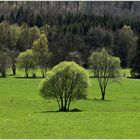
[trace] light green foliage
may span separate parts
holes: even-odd
[[[41,29],[41,33],[44,33],[48,36],[52,29],[51,30],[50,25],[47,24],[45,25],[44,26],[39,29]]]
[[[130,26],[125,25],[124,27],[123,25],[123,27],[120,31],[121,38],[122,36],[124,40],[124,43],[127,43],[129,45],[135,45],[132,43],[136,43],[135,40],[136,42],[137,38],[134,33]],[[134,47],[132,46],[126,46],[129,47]]]
[[[47,99],[52,98],[56,99],[56,102],[57,100],[59,106],[59,110],[64,111],[68,111],[70,106],[71,100],[72,102],[75,98],[79,99],[82,98],[86,98],[86,91],[88,84],[88,80],[87,75],[84,69],[78,65],[74,62],[69,62],[63,61],[65,62],[62,62],[56,66],[50,71],[45,75],[47,75],[45,80],[41,83],[41,89],[40,87],[41,96],[42,96]]]
[[[21,29],[18,25],[14,24],[12,25],[10,25],[10,49],[13,49],[13,51],[16,47],[16,45],[21,33]]]
[[[114,79],[120,76],[120,59],[118,57],[114,57],[108,54],[108,52],[104,49],[100,50],[102,51],[97,52],[93,52],[90,57],[90,63],[92,70],[93,68],[94,75],[98,80],[99,85],[101,90],[102,96],[102,100],[104,100],[105,96],[104,98],[105,94],[106,88],[108,84],[114,82]]]
[[[24,52],[20,53],[17,59],[17,62],[18,68],[24,69],[26,76],[27,78],[29,75],[30,71],[34,69],[35,67],[35,63],[33,58],[33,54],[32,50],[27,50]]]
[[[48,59],[48,42],[47,38],[45,34],[43,34],[35,41],[34,41],[32,50],[33,50],[34,57],[38,67],[40,68],[42,72],[42,76],[44,77],[45,76],[46,70],[48,66],[48,61],[47,63]]]
[[[33,28],[32,26],[29,30],[30,38],[30,46],[32,46],[34,41],[38,39],[40,36],[40,31],[38,27],[34,26]]]

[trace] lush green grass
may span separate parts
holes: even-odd
[[[76,101],[72,103],[71,108],[77,108],[83,110],[80,112],[50,112],[57,110],[57,104],[53,101],[46,101],[39,96],[38,89],[38,85],[41,79],[33,79],[15,78],[11,76],[4,79],[0,77],[0,138],[140,138],[140,80],[136,79],[132,79],[124,78],[122,81],[122,85],[115,84],[110,86],[107,90],[106,101],[94,100],[101,98],[100,93],[96,79],[90,79],[89,82],[88,95],[88,99],[84,100]],[[17,74],[20,76],[21,72]]]

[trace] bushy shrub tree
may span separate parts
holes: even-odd
[[[74,62],[70,62],[64,61],[57,65],[50,71],[48,71],[46,75],[47,75],[45,80],[42,81],[40,87],[40,92],[41,96],[47,99],[51,98],[56,100],[59,106],[59,110],[62,111],[69,111],[70,105],[73,100],[76,99],[86,98],[86,91],[88,84],[88,78],[85,70],[77,64]]]
[[[35,63],[33,58],[33,54],[32,50],[27,50],[24,52],[20,53],[17,59],[17,64],[19,68],[24,69],[25,74],[27,78],[28,78],[30,71],[34,69],[35,67]]]
[[[33,49],[32,47],[34,58],[38,67],[41,69],[42,77],[45,77],[46,70],[49,64],[48,60],[50,55],[49,56],[48,47],[48,41],[45,34],[42,34],[38,39],[33,42]]]

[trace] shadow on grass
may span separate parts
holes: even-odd
[[[43,79],[43,77],[34,77],[36,78],[32,77],[27,77],[29,78],[25,77],[17,77],[12,75],[8,75],[5,77],[0,76],[0,78],[6,79],[6,78],[10,77],[18,79]]]
[[[82,112],[82,110],[75,108],[71,110],[68,111],[71,112]]]
[[[133,79],[140,79],[140,76],[136,76],[138,77],[128,77],[126,78]]]
[[[111,100],[106,99],[104,100],[95,98],[93,99],[86,99],[86,100],[90,101],[103,102],[110,102],[114,100]]]
[[[5,77],[0,76],[0,78],[5,79],[7,78]]]
[[[97,78],[94,76],[89,76],[89,78]]]
[[[68,112],[82,112],[82,110],[76,108],[68,111],[62,111],[58,110],[54,111],[47,111],[35,112],[36,113],[55,113],[59,112],[57,113]]]
[[[27,77],[29,78],[25,77],[14,77],[12,78],[21,79],[43,79],[43,77]]]

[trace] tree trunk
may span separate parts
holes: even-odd
[[[16,73],[16,69],[13,69],[12,67],[13,75],[17,74]]]
[[[62,111],[66,112],[67,110],[65,106],[64,106]]]
[[[28,73],[26,73],[26,78],[28,78]]]
[[[68,104],[67,111],[69,111],[70,104]]]
[[[65,111],[67,111],[67,100],[65,98],[64,110]]]
[[[25,73],[27,79],[29,75],[28,74],[28,69],[25,68]]]
[[[6,71],[4,71],[6,70],[2,71],[2,77],[5,78],[6,76]]]
[[[14,63],[12,66],[13,75],[17,74],[16,73],[16,65]]]
[[[102,100],[105,100],[105,91],[103,91],[102,94]]]
[[[67,111],[66,104],[66,102],[64,108],[63,106],[63,111]]]
[[[67,101],[63,102],[63,99],[61,99],[61,106],[60,111],[61,111],[65,112],[69,110],[67,107]]]
[[[69,101],[68,104],[67,110],[69,111],[71,101]]]
[[[106,99],[105,98],[105,94],[102,94],[102,100]]]
[[[60,111],[63,111],[63,99],[61,99],[61,102]]]
[[[36,74],[34,72],[32,75],[32,78],[36,78]]]
[[[45,78],[44,72],[42,75],[42,78]]]
[[[42,78],[45,78],[45,73],[43,69],[41,71],[42,74]]]

